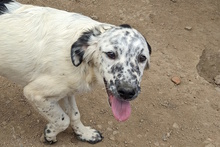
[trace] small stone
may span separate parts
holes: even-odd
[[[218,75],[214,78],[215,84],[220,85],[220,75]]]
[[[191,31],[192,29],[192,27],[190,26],[186,26],[184,29],[188,31]]]
[[[220,92],[220,87],[216,87],[215,89],[219,92]]]
[[[206,145],[204,146],[206,147],[217,147],[211,143],[210,143]]]
[[[138,138],[142,138],[142,135],[140,134],[137,135]]]
[[[142,119],[139,121],[142,123],[145,121]]]
[[[98,16],[94,15],[92,15],[91,18],[95,20],[98,20],[100,18]]]
[[[173,128],[178,129],[179,129],[179,125],[176,123],[174,123],[173,126]]]
[[[108,124],[111,125],[114,123],[112,121],[108,121]]]
[[[208,144],[213,141],[211,138],[207,138],[204,142],[206,144]]]
[[[163,141],[167,141],[170,137],[171,135],[171,131],[163,135],[162,139]]]
[[[118,131],[113,131],[113,135],[115,135],[119,133]]]
[[[112,129],[108,127],[107,130],[108,131],[112,131]]]
[[[30,116],[32,113],[30,109],[27,114],[27,116]]]
[[[7,99],[6,104],[8,104],[12,101],[8,100]]]
[[[109,138],[110,140],[115,141],[115,138],[112,134]]]
[[[171,78],[171,81],[177,85],[179,85],[181,82],[180,78],[176,76],[175,76]]]
[[[101,129],[102,129],[102,126],[101,125],[97,125],[98,128]]]

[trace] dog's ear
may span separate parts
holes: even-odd
[[[133,28],[128,24],[121,24],[120,27],[125,28]]]
[[[149,51],[150,56],[151,55],[151,51],[152,52],[150,44],[146,41]]]
[[[150,44],[147,42],[146,37],[145,40],[146,41],[149,52],[149,55],[151,55],[151,51],[152,52]],[[147,62],[145,67],[145,71],[146,70],[150,68],[149,62]]]
[[[71,49],[71,56],[72,62],[74,66],[79,66],[81,64],[84,59],[84,55],[88,48],[88,47],[97,42],[96,39],[99,35],[103,33],[107,30],[113,27],[110,25],[105,24],[101,24],[89,30],[84,32],[72,46]],[[94,51],[90,52],[91,53]],[[86,56],[88,56],[87,54]]]
[[[89,44],[88,43],[89,39],[91,35],[91,34],[89,31],[82,34],[80,38],[78,38],[78,40],[72,45],[71,50],[71,56],[72,62],[74,66],[78,66],[82,63],[83,59],[83,54],[84,56],[85,51]]]

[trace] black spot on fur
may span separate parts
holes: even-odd
[[[131,26],[127,24],[121,24],[120,27],[125,28],[131,28]]]
[[[123,71],[124,68],[122,64],[118,63],[117,64],[112,66],[111,69],[111,73],[113,73],[113,74],[118,72]]]
[[[125,36],[127,36],[131,33],[127,31],[126,31],[125,34]]]
[[[10,0],[1,0],[0,3],[0,16],[2,13],[3,15],[5,11],[6,12],[8,10],[5,4],[7,4],[14,1]]]
[[[78,113],[79,112],[75,112],[75,117]]]
[[[48,129],[47,128],[46,133],[50,133],[52,132]]]
[[[62,122],[65,118],[63,113],[62,116],[61,120],[62,118]]]

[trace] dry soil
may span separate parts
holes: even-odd
[[[98,0],[18,0],[19,2],[30,4],[53,7],[59,9],[81,13],[99,21],[105,22],[117,25],[128,23],[139,31],[145,36],[152,47],[153,52],[151,58],[151,63],[150,70],[145,72],[142,82],[142,92],[138,98],[132,102],[132,115],[128,121],[120,123],[115,120],[109,107],[107,101],[107,95],[103,87],[99,87],[90,93],[77,96],[77,101],[82,115],[82,119],[85,124],[97,129],[103,133],[104,140],[98,144],[92,145],[85,142],[78,141],[74,136],[70,128],[58,135],[58,142],[51,146],[58,147],[71,147],[69,146],[84,147],[90,146],[99,147],[188,147],[220,147],[220,86],[215,84],[213,80],[220,73],[220,0],[120,0],[116,1]],[[0,147],[9,147],[13,146],[18,147],[37,147],[48,146],[41,143],[39,139],[47,122],[30,106],[22,94],[22,88],[0,77]],[[171,81],[174,76],[180,78],[181,82],[178,86]]]

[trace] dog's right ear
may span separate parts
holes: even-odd
[[[74,66],[78,66],[82,63],[83,59],[83,56],[87,47],[89,46],[88,42],[91,35],[92,35],[90,31],[83,33],[79,39],[72,45],[71,50],[71,56],[72,62]]]
[[[90,45],[95,43],[95,38],[106,31],[107,30],[111,28],[112,28],[112,26],[107,24],[101,24],[83,33],[73,45],[72,44],[71,51],[71,59],[74,66],[79,66],[82,62],[84,59],[84,57],[83,57],[87,49]]]

